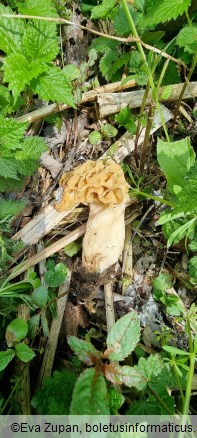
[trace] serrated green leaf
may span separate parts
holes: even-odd
[[[138,316],[134,310],[129,313],[121,318],[115,323],[107,337],[107,348],[109,352],[108,356],[110,360],[115,361],[121,361],[131,353],[134,349],[139,341],[140,337],[140,324]]]
[[[33,90],[35,94],[38,94],[41,99],[48,101],[55,101],[55,102],[67,104],[72,107],[76,109],[73,98],[71,85],[68,82],[63,72],[57,67],[53,67],[48,69],[45,73],[41,74],[37,79],[32,81],[31,84]]]
[[[9,192],[13,190],[16,192],[20,191],[22,188],[24,184],[24,180],[22,179],[18,180],[10,178],[5,178],[0,176],[0,192]]]
[[[11,362],[15,355],[15,351],[11,349],[7,349],[6,351],[1,351],[0,354],[0,371],[4,370],[10,362]]]
[[[59,51],[59,41],[57,35],[56,28],[56,24],[48,22],[40,21],[36,21],[32,23],[28,23],[28,25],[24,35],[23,44],[24,55],[28,58],[30,57],[34,59],[38,60],[43,63],[44,62],[48,63],[52,61],[57,55]]]
[[[122,5],[119,5],[118,9],[113,21],[113,25],[115,32],[119,35],[123,36],[127,36],[131,34],[131,29],[130,24],[128,20],[124,9]],[[128,5],[128,8],[134,22],[136,25],[136,22],[138,18],[138,14],[139,14],[136,10],[132,5]]]
[[[132,367],[128,366],[120,366],[120,365],[116,363],[112,363],[108,366],[106,365],[105,371],[105,375],[108,380],[114,384],[119,384],[119,385],[123,384],[130,388],[133,387],[140,391],[146,388],[147,382],[147,380],[139,371]]]
[[[5,335],[8,347],[12,346],[17,342],[22,341],[20,340],[24,339],[27,334],[28,330],[28,326],[27,322],[22,319],[18,318],[17,318],[13,320],[12,320],[10,324],[7,327],[6,331],[6,335]]]
[[[147,381],[149,381],[154,377],[158,376],[161,372],[164,366],[164,363],[160,355],[156,354],[155,355],[151,355],[146,359],[142,357],[139,359],[138,364],[139,365],[135,365],[134,368],[139,371],[146,380]]]
[[[110,410],[110,414],[114,415],[118,415],[119,411],[119,410],[123,404],[125,399],[121,392],[119,390],[112,386],[111,385],[108,389],[109,404]]]
[[[10,18],[0,16],[0,50],[1,50],[8,54],[15,53],[20,53],[25,29],[25,24],[24,20],[21,20]],[[12,8],[6,7],[1,4],[0,7],[0,14],[13,14]]]
[[[4,158],[0,158],[0,176],[3,177],[7,180],[8,178],[12,178],[12,180],[16,180],[18,179],[17,172],[17,168],[16,164],[12,163],[9,159]]]
[[[95,362],[95,358],[99,359],[100,358],[100,354],[96,349],[91,343],[73,336],[69,336],[68,339],[68,343],[79,359],[80,360],[84,362],[89,366],[93,365]]]
[[[13,201],[9,200],[7,201],[0,201],[0,219],[12,217],[16,215],[21,212],[27,203],[27,201]]]
[[[130,106],[125,106],[115,118],[116,122],[120,125],[118,126],[124,126],[127,131],[133,134],[135,134],[137,129],[136,126],[134,116],[133,116],[129,107]]]
[[[116,3],[117,0],[103,0],[101,4],[97,6],[93,7],[91,15],[91,19],[98,19],[103,18],[115,7]]]
[[[117,52],[110,49],[110,50],[107,51],[101,59],[99,65],[102,75],[104,76],[106,80],[108,80],[111,74],[111,69],[114,62],[116,61],[117,57]]]
[[[157,146],[157,157],[159,164],[165,175],[167,180],[169,190],[173,193],[177,193],[184,185],[184,178],[186,174],[190,168],[194,163],[195,159],[195,154],[193,149],[190,144],[190,139],[188,137],[181,140],[172,143],[164,142],[160,139],[158,139]]]
[[[184,177],[182,190],[178,193],[175,208],[173,213],[178,214],[182,212],[187,213],[194,211],[195,211],[196,207],[197,191],[197,162],[196,160],[194,164],[191,168],[188,173]]]
[[[46,306],[48,295],[48,288],[45,286],[41,286],[33,290],[32,295],[31,297],[33,302],[37,307],[44,308]]]
[[[9,83],[8,87],[12,92],[15,98],[18,97],[21,92],[25,90],[26,86],[30,85],[31,80],[38,77],[47,67],[36,59],[30,61],[21,54],[14,53],[6,57],[5,62],[2,68],[4,71],[4,77],[3,81]]]
[[[156,277],[153,281],[153,288],[154,296],[157,300],[158,299],[165,293],[166,289],[170,289],[168,288],[172,287],[172,277],[168,272],[160,274],[157,278]]]
[[[21,14],[27,15],[49,17],[58,17],[58,15],[54,6],[54,4],[52,0],[41,0],[43,1],[37,0],[27,0],[23,3],[19,3],[18,1],[18,9]]]
[[[63,284],[66,278],[68,273],[68,268],[62,263],[60,263],[55,266],[55,270],[49,270],[45,273],[44,277],[47,284],[51,287],[57,287],[61,284]]]
[[[22,175],[29,176],[33,174],[36,170],[38,166],[38,160],[40,157],[40,155],[48,149],[45,142],[44,142],[43,138],[34,136],[35,137],[27,137],[21,144],[22,149],[20,151],[16,151],[15,156],[16,163],[18,172]]]
[[[24,362],[28,362],[32,360],[35,356],[35,354],[32,349],[27,346],[26,344],[22,343],[20,343],[15,346],[17,357]]]
[[[25,132],[27,125],[26,123],[19,123],[15,120],[10,118],[5,118],[1,116],[0,117],[0,135],[1,153],[12,150],[17,149],[17,147],[20,147],[20,141]]]
[[[181,15],[187,10],[191,3],[191,0],[174,0],[173,2],[170,0],[160,0],[160,2],[155,5],[155,3],[152,8],[149,9],[148,13],[145,17],[144,19],[144,23],[145,25],[154,26],[158,24],[158,23],[165,22],[175,19],[180,15]]]
[[[82,243],[78,241],[75,241],[65,246],[64,249],[65,254],[69,256],[70,257],[71,257],[78,253],[78,252],[81,248],[82,247]]]
[[[195,54],[197,50],[197,24],[195,23],[193,23],[191,29],[189,25],[183,28],[179,33],[177,37],[176,42],[180,48],[181,47],[185,49],[184,50],[192,54]]]
[[[93,368],[85,370],[79,377],[77,381],[73,392],[70,413],[72,415],[109,415],[109,407],[107,389],[105,380],[102,374]]]
[[[118,131],[116,128],[109,124],[101,124],[101,132],[104,137],[110,137],[108,138],[115,137],[117,135]]]

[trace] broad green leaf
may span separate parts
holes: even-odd
[[[110,50],[107,51],[101,59],[99,65],[102,75],[104,76],[106,80],[108,80],[110,76],[112,67],[114,62],[118,59],[117,58],[118,55],[116,51],[110,49]]]
[[[25,24],[24,20],[22,20],[10,18],[0,16],[0,50],[4,51],[6,54],[19,53],[21,52],[21,48],[25,29]],[[1,4],[0,7],[0,14],[13,14],[12,8],[6,7]]]
[[[113,22],[113,26],[115,31],[118,35],[119,36],[129,36],[131,33],[131,29],[130,24],[128,20],[124,9],[122,5],[120,4],[114,18]],[[140,15],[133,6],[128,4],[129,11],[135,24],[138,18],[138,15]]]
[[[12,217],[16,215],[21,212],[27,203],[24,199],[24,201],[14,201],[9,200],[5,201],[0,201],[0,219]]]
[[[142,357],[139,359],[138,364],[134,368],[139,371],[146,380],[149,381],[154,377],[158,376],[161,372],[164,365],[163,361],[160,355],[156,354],[155,355],[151,355],[146,359]]]
[[[51,0],[41,0],[43,1],[37,0],[26,0],[25,2],[21,3],[18,2],[18,9],[21,14],[26,15],[38,16],[49,17],[56,17],[58,16],[56,10],[54,6],[54,2]]]
[[[11,161],[11,160],[4,158],[0,158],[0,176],[5,178],[6,180],[10,178],[14,179],[12,180],[16,180],[18,179],[17,172],[17,168],[16,164]]]
[[[69,336],[68,339],[68,343],[79,359],[80,360],[84,362],[89,366],[94,364],[96,358],[99,359],[100,355],[100,354],[91,343],[84,340],[82,340],[74,336]]]
[[[92,19],[98,19],[103,18],[113,9],[116,4],[116,1],[118,0],[103,0],[101,4],[97,6],[96,6],[92,9],[91,18]]]
[[[28,58],[32,58],[38,60],[42,63],[46,62],[47,63],[51,62],[57,55],[59,51],[59,41],[57,35],[56,28],[56,24],[37,20],[33,23],[29,22],[25,32],[23,41],[24,55]],[[41,70],[44,71],[44,68]]]
[[[47,284],[51,287],[57,287],[61,284],[63,284],[66,278],[68,273],[68,268],[62,263],[60,263],[55,266],[55,270],[49,270],[45,273],[44,277]]]
[[[35,289],[34,290],[31,297],[33,302],[37,307],[44,308],[46,306],[48,294],[48,288],[45,286],[41,286]]]
[[[101,132],[104,137],[110,137],[108,138],[115,137],[117,135],[118,131],[116,128],[109,124],[102,124],[101,127]]]
[[[181,226],[172,233],[169,238],[167,242],[167,248],[168,248],[173,244],[178,242],[184,238],[187,237],[188,234],[191,230],[192,228],[193,232],[195,228],[195,224],[197,220],[197,218],[195,217],[189,221],[185,224]]]
[[[170,346],[163,346],[162,348],[169,353],[174,355],[178,355],[189,356],[190,353],[180,349]]]
[[[78,241],[73,241],[75,242],[72,242],[64,247],[64,251],[67,256],[71,257],[78,253],[82,246],[82,243]]]
[[[176,42],[177,43],[179,47],[183,47],[185,51],[190,52],[188,53],[195,54],[197,51],[197,24],[195,23],[193,23],[191,29],[189,25],[183,28],[179,33],[177,37]]]
[[[11,349],[9,349],[5,351],[1,351],[0,354],[0,371],[4,370],[10,362],[11,362],[15,355],[15,351]]]
[[[175,206],[174,213],[177,214],[182,212],[187,213],[191,212],[196,211],[197,205],[196,201],[197,197],[197,159],[194,164],[184,178],[183,185],[182,189],[178,194]]]
[[[55,101],[55,102],[67,104],[75,109],[75,104],[73,98],[71,85],[67,80],[63,72],[59,68],[54,66],[50,68],[44,73],[40,75],[37,79],[31,82],[31,86],[35,94],[38,94],[41,99],[48,101]]]
[[[107,388],[105,380],[102,374],[98,371],[93,368],[85,370],[79,377],[77,381],[73,392],[70,413],[72,415],[109,415],[109,410]]]
[[[2,68],[4,71],[4,77],[3,81],[9,83],[8,87],[12,92],[15,98],[18,97],[21,92],[25,90],[26,86],[30,85],[31,80],[38,77],[47,67],[42,63],[36,59],[29,61],[24,55],[15,53],[6,57],[5,62]]]
[[[4,118],[0,115],[0,135],[1,153],[4,152],[16,149],[21,146],[20,145],[20,141],[25,132],[27,125],[26,123],[19,123],[15,120],[10,118]]]
[[[102,140],[102,136],[100,132],[98,131],[94,131],[90,133],[88,137],[89,142],[93,145],[96,144],[100,143]]]
[[[29,333],[29,337],[32,339],[36,338],[35,337],[39,332],[40,318],[40,314],[36,314],[32,316],[28,321]]]
[[[35,354],[32,349],[27,346],[26,344],[22,343],[20,343],[15,346],[17,357],[24,362],[28,362],[34,358],[35,356]]]
[[[158,139],[157,146],[157,157],[159,164],[165,175],[167,180],[169,190],[173,193],[178,193],[184,185],[184,178],[186,174],[190,168],[194,163],[195,159],[195,154],[193,149],[190,144],[190,139],[188,137],[181,140],[172,143],[164,142],[160,139]]]
[[[128,105],[126,107],[121,110],[119,114],[115,117],[116,122],[120,125],[118,126],[124,126],[129,133],[135,134],[136,133],[136,129],[135,120]]]
[[[144,23],[145,25],[154,26],[158,24],[158,23],[165,22],[175,19],[180,15],[181,15],[187,10],[191,3],[191,0],[174,0],[173,2],[170,0],[160,0],[158,4],[157,0],[150,9],[147,15],[144,19]]]
[[[13,345],[17,342],[22,341],[20,340],[24,339],[27,334],[28,330],[28,326],[27,322],[22,319],[18,318],[13,320],[12,320],[10,324],[7,327],[6,331],[6,335],[5,335],[8,347],[12,346]]]
[[[115,361],[120,361],[127,357],[134,349],[139,341],[140,337],[140,322],[137,314],[135,311],[131,311],[131,312],[121,318],[115,323],[107,337],[107,350],[109,350],[108,356],[110,360]]]
[[[91,49],[94,48],[97,52],[98,53],[104,53],[108,51],[110,49],[115,51],[116,48],[119,43],[117,41],[108,39],[103,37],[98,37],[93,40],[90,47]]]
[[[137,370],[133,367],[127,366],[120,366],[119,364],[115,363],[112,362],[110,365],[106,365],[105,370],[105,375],[108,380],[114,384],[119,384],[119,385],[123,384],[130,388],[133,387],[140,391],[146,388],[147,383],[147,379]]]

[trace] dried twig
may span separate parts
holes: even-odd
[[[110,283],[104,285],[105,306],[106,312],[107,330],[108,334],[115,323],[114,306],[113,299],[112,284]]]

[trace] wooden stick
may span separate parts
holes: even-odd
[[[107,330],[108,334],[115,323],[114,304],[113,299],[112,284],[110,283],[104,285],[105,306],[106,312]]]
[[[102,119],[109,115],[119,112],[123,108],[128,105],[132,108],[137,108],[141,106],[142,101],[144,93],[144,90],[138,90],[134,91],[121,93],[113,93],[115,94],[109,93],[99,95],[98,99],[100,116]],[[159,97],[160,101],[170,102],[171,101],[177,101],[183,86],[183,83],[172,85],[172,89],[170,95],[167,100],[162,98],[163,93],[166,87],[162,87],[159,92]],[[197,96],[197,82],[190,82],[189,86],[186,89],[183,96],[183,99],[192,99]],[[152,92],[150,91],[147,98],[146,103],[147,107],[151,103],[152,99]]]

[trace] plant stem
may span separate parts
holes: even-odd
[[[163,408],[165,409],[168,414],[169,415],[173,415],[173,414],[170,410],[166,404],[158,395],[151,387],[151,386],[148,385],[149,389],[154,396],[158,401]]]
[[[148,77],[149,82],[152,89],[152,93],[153,93],[156,106],[160,115],[160,116],[165,134],[166,138],[168,142],[170,141],[167,130],[165,122],[161,108],[158,97],[156,86],[155,86],[152,73],[147,61],[147,59],[142,46],[141,42],[139,41],[139,37],[136,28],[129,10],[128,5],[126,0],[121,0],[122,5],[124,9],[127,19],[130,25],[133,36],[136,38],[136,44],[142,60],[146,69],[146,70]]]
[[[169,206],[174,207],[173,203],[171,203],[171,202],[157,196],[152,195],[142,191],[134,189],[133,191],[135,195],[135,196],[140,195],[141,195],[147,198],[152,199],[155,201],[157,201],[161,203]]]

